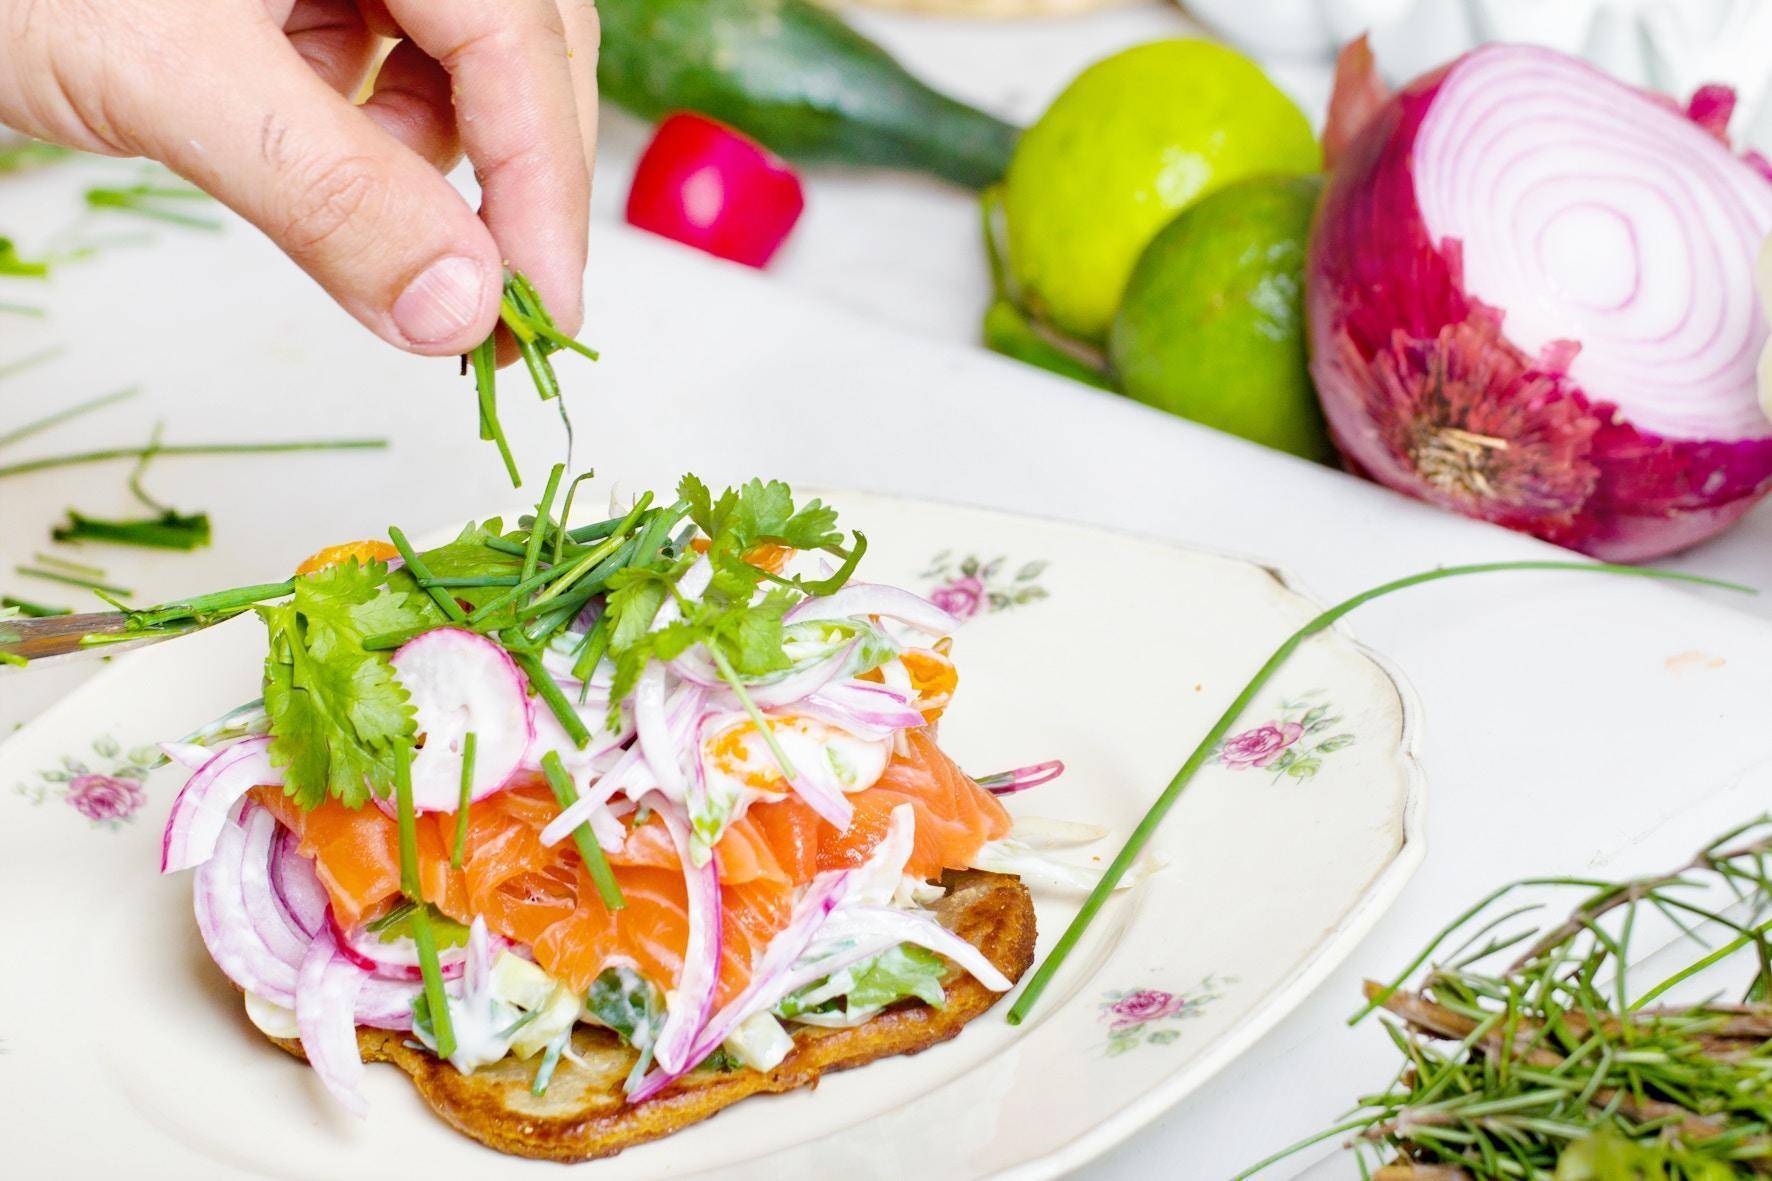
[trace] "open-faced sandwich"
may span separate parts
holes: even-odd
[[[500,1151],[569,1161],[607,1155],[708,1116],[749,1095],[808,1086],[822,1074],[942,1042],[992,1005],[1031,965],[1035,910],[1015,869],[1067,875],[1036,850],[1053,829],[1018,835],[994,793],[1020,789],[1053,765],[975,781],[941,750],[935,730],[958,681],[947,637],[958,621],[912,592],[850,580],[867,542],[838,532],[832,509],[757,480],[717,498],[690,476],[670,506],[643,497],[609,521],[568,529],[553,512],[558,468],[535,517],[471,526],[444,547],[415,553],[402,535],[315,556],[279,602],[257,607],[269,633],[263,699],[167,753],[192,770],[165,829],[163,871],[194,869],[196,922],[215,963],[242,992],[251,1021],[280,1046],[307,1059],[336,1100],[361,1114],[363,1061],[392,1061],[450,1124]]]

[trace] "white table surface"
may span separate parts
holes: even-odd
[[[774,273],[759,280],[624,230],[596,233],[589,339],[607,348],[579,415],[581,456],[629,480],[664,481],[690,465],[717,479],[767,470],[792,479],[945,497],[1124,527],[1278,559],[1327,599],[1435,563],[1545,555],[1547,547],[1425,508],[1339,474],[1276,455],[967,348],[985,292],[966,196],[898,177],[814,177],[808,219]],[[1706,836],[1772,802],[1763,704],[1772,692],[1772,630],[1744,612],[1772,613],[1772,602],[1741,600],[1722,608],[1679,590],[1610,580],[1532,576],[1488,585],[1450,584],[1357,616],[1354,629],[1410,674],[1426,707],[1430,858],[1397,907],[1311,1000],[1205,1090],[1085,1172],[1090,1178],[1220,1177],[1336,1118],[1359,1092],[1383,1086],[1393,1061],[1377,1027],[1343,1028],[1362,977],[1393,971],[1454,911],[1509,877],[1554,870],[1639,871],[1678,861]],[[470,396],[448,365],[398,356],[361,334],[247,230],[215,237],[162,233],[155,247],[115,251],[60,276],[46,291],[57,315],[41,326],[0,321],[0,361],[52,340],[76,345],[56,364],[0,384],[0,425],[139,379],[149,390],[135,402],[30,445],[41,452],[142,437],[156,416],[185,439],[378,432],[396,438],[403,475],[376,455],[166,463],[152,481],[166,499],[215,513],[219,546],[193,555],[103,555],[146,599],[259,579],[322,542],[381,531],[390,515],[421,529],[512,499],[491,456],[473,436]],[[997,27],[870,19],[894,44],[916,44],[928,72],[1006,111],[1030,112],[1082,61],[1180,24],[1165,10],[1136,9],[1014,30],[1016,51],[997,50]],[[122,510],[121,469],[79,469],[0,483],[0,571],[30,556],[61,509]],[[1772,507],[1674,564],[1772,586]],[[59,225],[72,209],[73,177],[47,175],[0,185],[0,228]],[[12,729],[85,674],[73,664],[0,679],[0,732]],[[512,393],[507,418],[521,459],[544,463],[558,445],[551,413]],[[601,219],[620,201],[638,134],[612,116],[599,198]],[[1353,1175],[1339,1158],[1314,1176]]]

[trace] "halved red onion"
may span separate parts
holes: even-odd
[[[351,1114],[364,1119],[369,1108],[359,1089],[364,1072],[356,1035],[357,1004],[367,973],[337,952],[330,929],[323,929],[314,939],[301,963],[293,1006],[303,1052],[328,1092]]]
[[[667,1016],[658,1034],[654,1049],[657,1062],[667,1071],[682,1070],[695,1063],[687,1056],[708,1020],[719,981],[720,960],[723,946],[721,897],[717,848],[706,863],[697,867],[691,858],[691,828],[672,801],[654,800],[656,810],[665,823],[676,846],[685,876],[689,929],[682,967],[668,998]]]
[[[413,639],[395,652],[390,662],[415,711],[417,731],[424,739],[411,764],[413,803],[417,812],[454,812],[459,806],[465,736],[471,732],[477,737],[471,794],[476,801],[500,789],[518,768],[535,735],[533,711],[524,677],[507,652],[493,640],[462,628],[439,628]]]
[[[251,737],[237,740],[215,751],[190,777],[174,801],[163,835],[161,873],[169,873],[201,865],[212,856],[229,814],[239,800],[256,785],[282,786],[284,774],[269,761],[269,737]]]
[[[852,582],[831,595],[807,597],[787,612],[784,618],[789,623],[868,616],[877,616],[894,619],[931,635],[948,635],[959,628],[961,621],[923,597],[902,589],[884,585]]]
[[[1772,424],[1756,398],[1755,361],[1768,336],[1752,283],[1752,261],[1772,226],[1772,182],[1718,141],[1716,96],[1694,108],[1710,129],[1692,123],[1673,103],[1622,84],[1583,62],[1543,48],[1496,44],[1478,48],[1380,103],[1368,54],[1345,52],[1329,140],[1343,144],[1314,224],[1306,277],[1311,366],[1334,439],[1353,469],[1410,495],[1610,560],[1635,561],[1666,554],[1712,535],[1742,516],[1772,484]],[[1345,126],[1349,112],[1366,122],[1355,135]]]

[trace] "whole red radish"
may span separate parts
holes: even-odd
[[[805,205],[801,180],[784,160],[749,138],[723,124],[694,113],[680,112],[663,119],[638,164],[627,203],[626,218],[631,224],[726,259],[759,268],[767,264],[795,225]]]

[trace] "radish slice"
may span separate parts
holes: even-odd
[[[256,785],[282,786],[283,774],[270,763],[268,736],[237,740],[217,751],[191,776],[176,797],[163,834],[161,873],[171,873],[206,863],[215,852],[229,814],[239,800]]]
[[[957,630],[961,621],[923,597],[899,588],[879,584],[851,583],[832,595],[805,598],[785,615],[785,622],[792,623],[866,616],[878,616],[897,620],[923,632],[934,635],[947,635]]]
[[[359,1090],[364,1071],[356,1036],[356,1009],[366,972],[338,954],[330,930],[321,930],[302,960],[293,1004],[303,1052],[328,1091],[348,1111],[359,1118],[366,1118],[369,1106]]]
[[[677,848],[685,876],[689,931],[683,962],[675,987],[667,994],[667,1014],[655,1046],[656,1059],[664,1071],[682,1071],[695,1063],[687,1057],[709,1018],[718,983],[723,937],[717,849],[701,867],[692,864],[690,826],[671,803],[660,802],[657,809]]]
[[[518,768],[534,736],[534,714],[523,675],[505,651],[492,640],[461,628],[444,628],[425,633],[398,649],[390,661],[414,708],[417,730],[424,742],[412,761],[411,774],[414,805],[417,812],[455,812],[459,805],[465,736],[470,732],[476,734],[476,753],[470,795],[476,801],[500,789]]]

